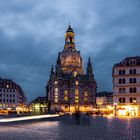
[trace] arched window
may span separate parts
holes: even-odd
[[[122,73],[125,74],[125,70],[123,70]]]
[[[137,91],[136,87],[131,88],[133,87],[131,87],[129,90],[130,93],[136,93]]]
[[[132,74],[132,69],[130,69],[129,72],[129,74]]]
[[[133,69],[133,74],[136,74],[136,69]]]
[[[119,100],[120,103],[125,103],[125,97],[120,97]]]
[[[129,83],[132,83],[132,78],[130,78],[129,81]]]
[[[119,93],[122,93],[122,88],[119,88]]]
[[[123,103],[125,103],[125,96],[123,99]]]
[[[132,88],[131,89],[130,87],[129,92],[132,93]]]
[[[133,89],[134,94],[135,93],[137,92],[135,86]]]
[[[123,84],[125,84],[125,79],[123,79]]]
[[[132,65],[136,65],[136,61],[137,60],[133,59],[129,61],[129,64]]]
[[[130,103],[132,103],[132,97],[129,98]]]
[[[130,103],[136,103],[137,102],[136,97],[130,97],[129,99]]]
[[[119,70],[119,75],[121,75],[121,70]]]
[[[119,103],[121,103],[121,98],[119,98]]]
[[[136,78],[133,78],[133,83],[136,83]]]
[[[124,70],[119,70],[119,75],[124,75],[125,74],[125,70],[123,69]]]
[[[125,88],[122,89],[123,93],[125,93]]]
[[[121,84],[122,79],[119,79],[119,84]]]

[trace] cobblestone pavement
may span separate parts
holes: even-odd
[[[0,124],[0,140],[140,140],[140,118],[121,118],[101,117],[90,117],[90,120],[86,118],[82,118],[80,124],[76,125],[75,121],[71,118],[67,117],[63,117],[52,121],[40,121],[16,123],[4,124]]]

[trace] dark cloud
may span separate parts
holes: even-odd
[[[76,0],[67,1],[61,0],[60,1],[54,0],[32,0],[28,1],[20,0],[1,0],[0,3],[0,75],[4,77],[8,77],[13,79],[19,83],[22,87],[30,101],[32,99],[38,96],[45,96],[45,86],[48,79],[51,65],[55,63],[58,51],[62,51],[64,44],[64,36],[69,20],[70,20],[75,33],[76,46],[81,52],[84,68],[86,65],[88,56],[91,56],[93,64],[95,77],[98,84],[98,91],[107,90],[112,91],[112,69],[113,65],[128,56],[140,55],[140,46],[139,48],[140,40],[140,19],[139,8],[140,4],[139,0],[131,1],[133,0],[119,0],[115,1],[109,0],[105,1],[101,0],[88,0],[84,1]]]

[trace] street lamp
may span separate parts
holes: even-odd
[[[116,117],[117,106],[117,102],[114,102],[114,105],[115,115]]]

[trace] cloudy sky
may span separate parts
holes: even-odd
[[[126,57],[140,55],[140,0],[66,0],[0,0],[0,76],[6,78],[11,78],[21,85],[29,101],[38,96],[45,96],[45,88],[49,75],[51,65],[55,63],[58,51],[62,51],[64,44],[64,35],[70,21],[75,33],[76,48],[81,51],[84,68],[86,65],[88,56],[91,56],[94,69],[95,78],[98,85],[98,91],[112,91],[112,68],[113,64],[119,62]]]

